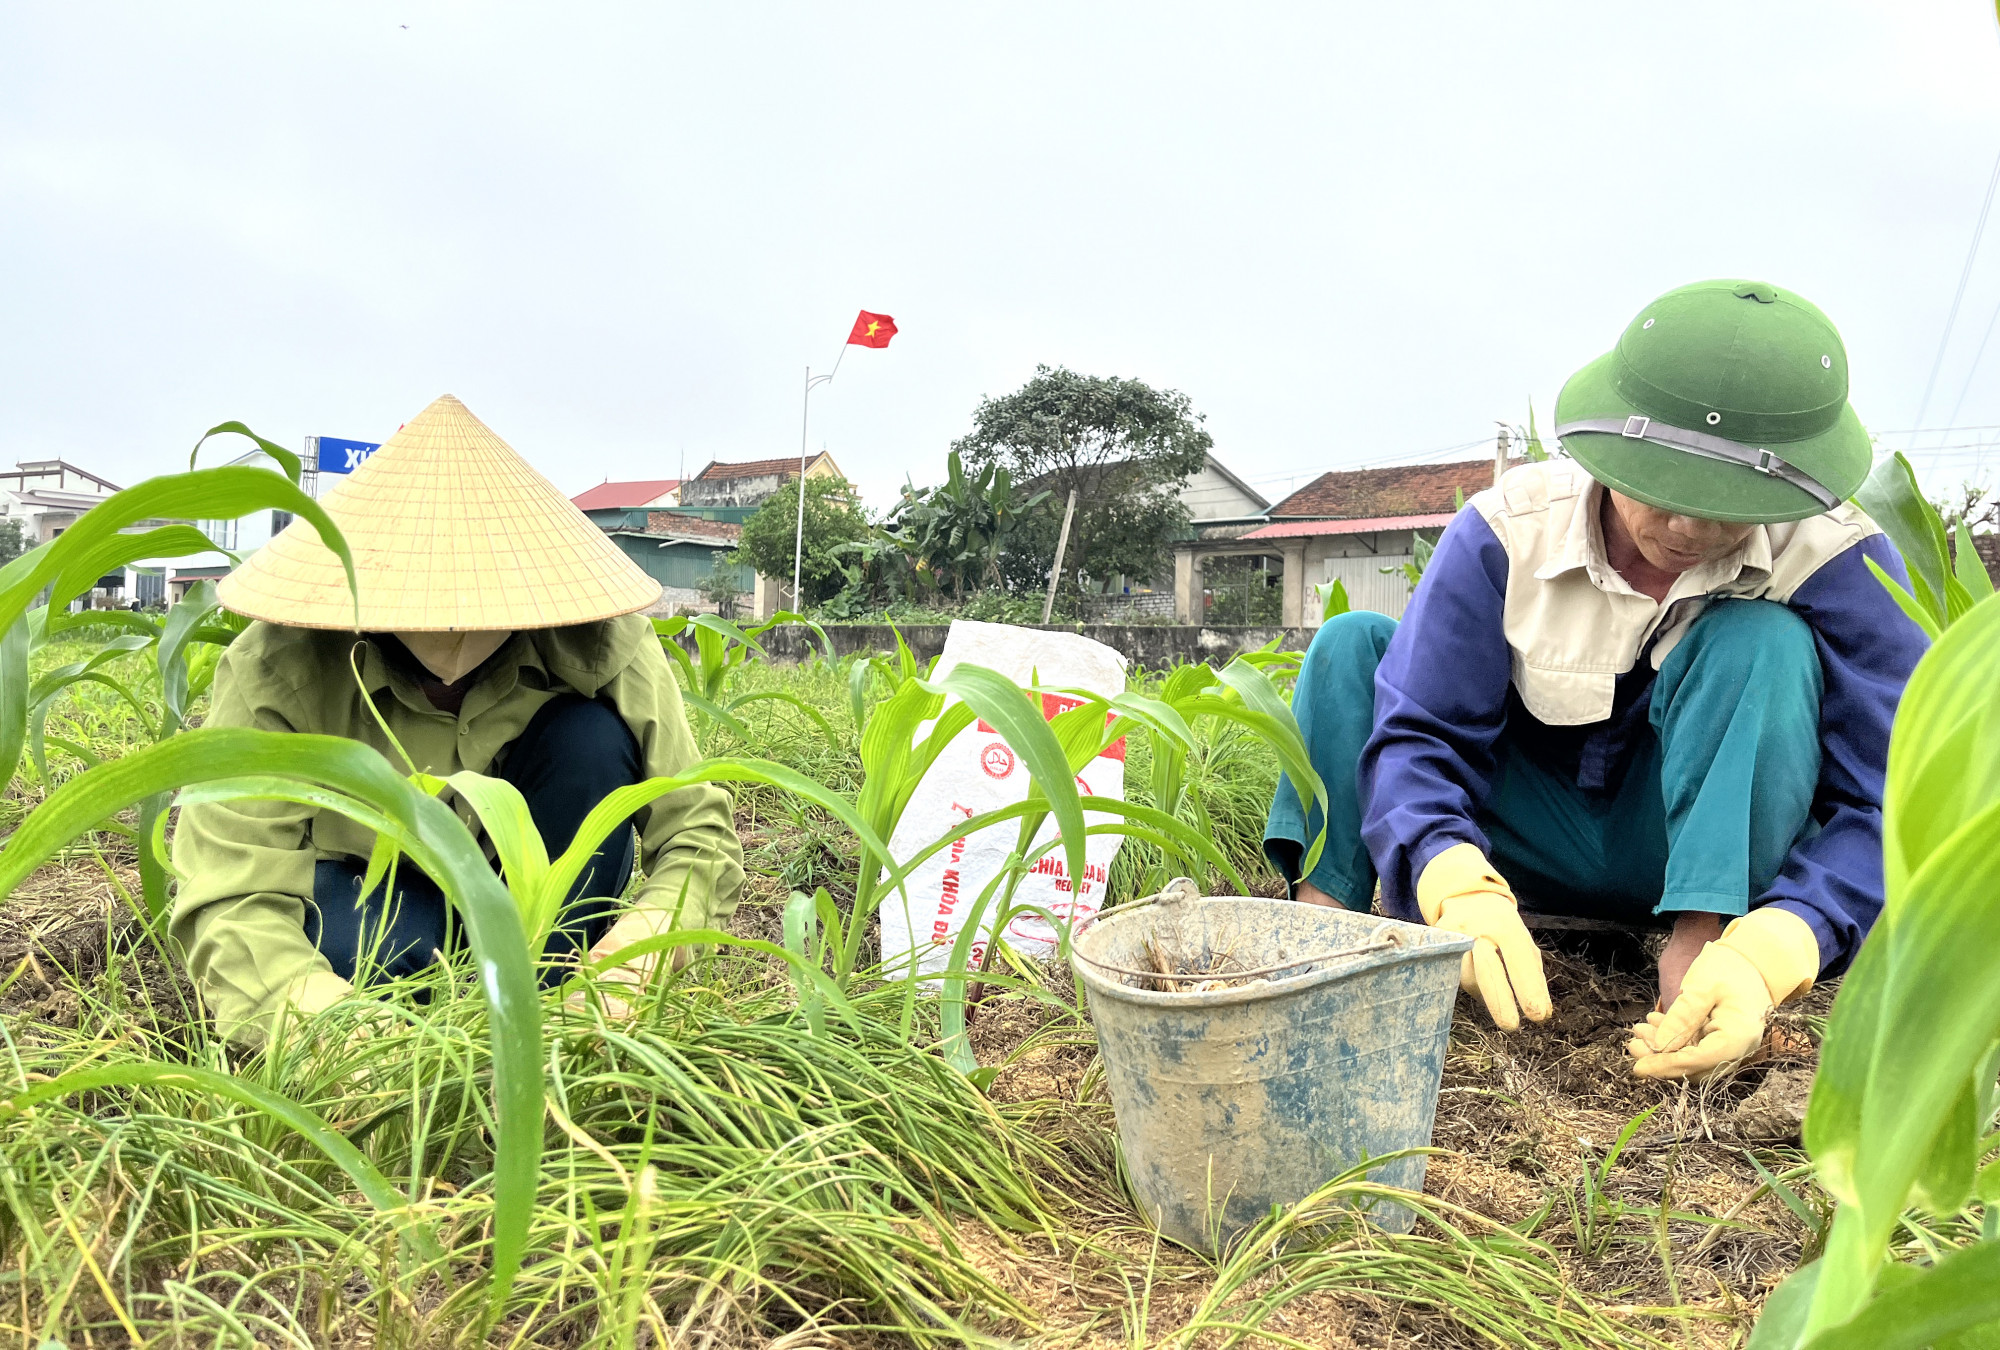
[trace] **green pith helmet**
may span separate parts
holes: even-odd
[[[1837,330],[1821,311],[1799,296],[1757,281],[1714,280],[1676,288],[1650,304],[1628,325],[1614,349],[1571,377],[1557,399],[1555,433],[1566,450],[1597,480],[1637,500],[1676,513],[1718,521],[1768,523],[1800,519],[1832,509],[1858,489],[1873,462],[1869,438],[1849,404],[1847,356]]]

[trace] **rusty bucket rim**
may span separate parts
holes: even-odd
[[[1116,924],[1139,921],[1147,911],[1162,908],[1155,904],[1132,904],[1100,912],[1087,927],[1071,936],[1070,968],[1092,994],[1115,998],[1134,1004],[1183,1009],[1238,1006],[1291,995],[1403,961],[1429,959],[1458,959],[1473,946],[1473,938],[1391,918],[1330,910],[1370,921],[1378,927],[1388,926],[1404,940],[1345,963],[1247,986],[1200,992],[1146,990],[1127,985],[1093,968],[1094,956],[1076,959],[1076,950]],[[1239,903],[1324,909],[1304,902],[1270,897],[1210,896],[1178,902],[1182,904]]]

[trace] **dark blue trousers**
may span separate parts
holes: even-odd
[[[360,895],[366,861],[343,857],[317,863],[314,902],[305,915],[306,932],[339,976],[362,983],[410,976],[463,941],[438,884],[405,859],[395,868],[393,891],[380,884],[365,898]],[[644,780],[640,748],[625,721],[608,705],[567,693],[548,700],[504,753],[491,773],[519,789],[552,859],[568,848],[586,815],[609,792]],[[634,866],[634,836],[629,824],[606,838],[569,892],[562,915],[545,948],[544,984],[561,978],[564,956],[587,951],[614,921]]]

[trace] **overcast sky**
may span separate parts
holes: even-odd
[[[1555,390],[1657,292],[1705,276],[1758,276],[1810,297],[1844,330],[1863,421],[1899,433],[1915,421],[2000,141],[2000,40],[1985,0],[1630,3],[802,5],[208,4],[177,2],[0,6],[0,461],[59,455],[125,483],[174,466],[203,427],[233,417],[293,446],[311,433],[379,440],[441,392],[454,393],[565,489],[798,451],[803,367],[831,365],[857,308],[892,313],[902,331],[887,351],[856,350],[814,401],[812,431],[880,507],[907,474],[933,481],[979,398],[1016,388],[1042,362],[1180,388],[1206,416],[1223,462],[1278,496],[1288,477],[1470,443],[1535,402],[1545,427]],[[2000,338],[1971,365],[2000,297],[2000,240],[1981,252],[1924,424],[1967,426],[2000,425]],[[1925,446],[2000,440],[1991,430],[1928,437]],[[1938,472],[1975,468],[1981,452],[1961,449]]]

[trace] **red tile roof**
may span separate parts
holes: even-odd
[[[742,528],[740,524],[709,520],[696,515],[664,510],[649,511],[645,533],[655,535],[668,535],[685,538],[712,539],[720,543],[735,543],[740,539]]]
[[[727,479],[781,475],[788,477],[798,475],[799,459],[794,457],[742,462],[729,462],[711,461],[697,476],[697,481],[714,481]],[[823,452],[807,460],[808,467],[827,456]]]
[[[645,506],[679,486],[681,479],[618,481],[607,481],[571,499],[578,508],[586,511],[600,509],[631,509]]]
[[[1293,520],[1260,527],[1240,537],[1247,539],[1265,539],[1367,533],[1385,530],[1421,529],[1443,527],[1452,522],[1452,513],[1443,513],[1400,516],[1326,520]]]
[[[1455,511],[1455,489],[1467,497],[1493,484],[1493,462],[1488,460],[1327,472],[1273,506],[1268,515],[1272,519],[1356,519],[1450,514]]]

